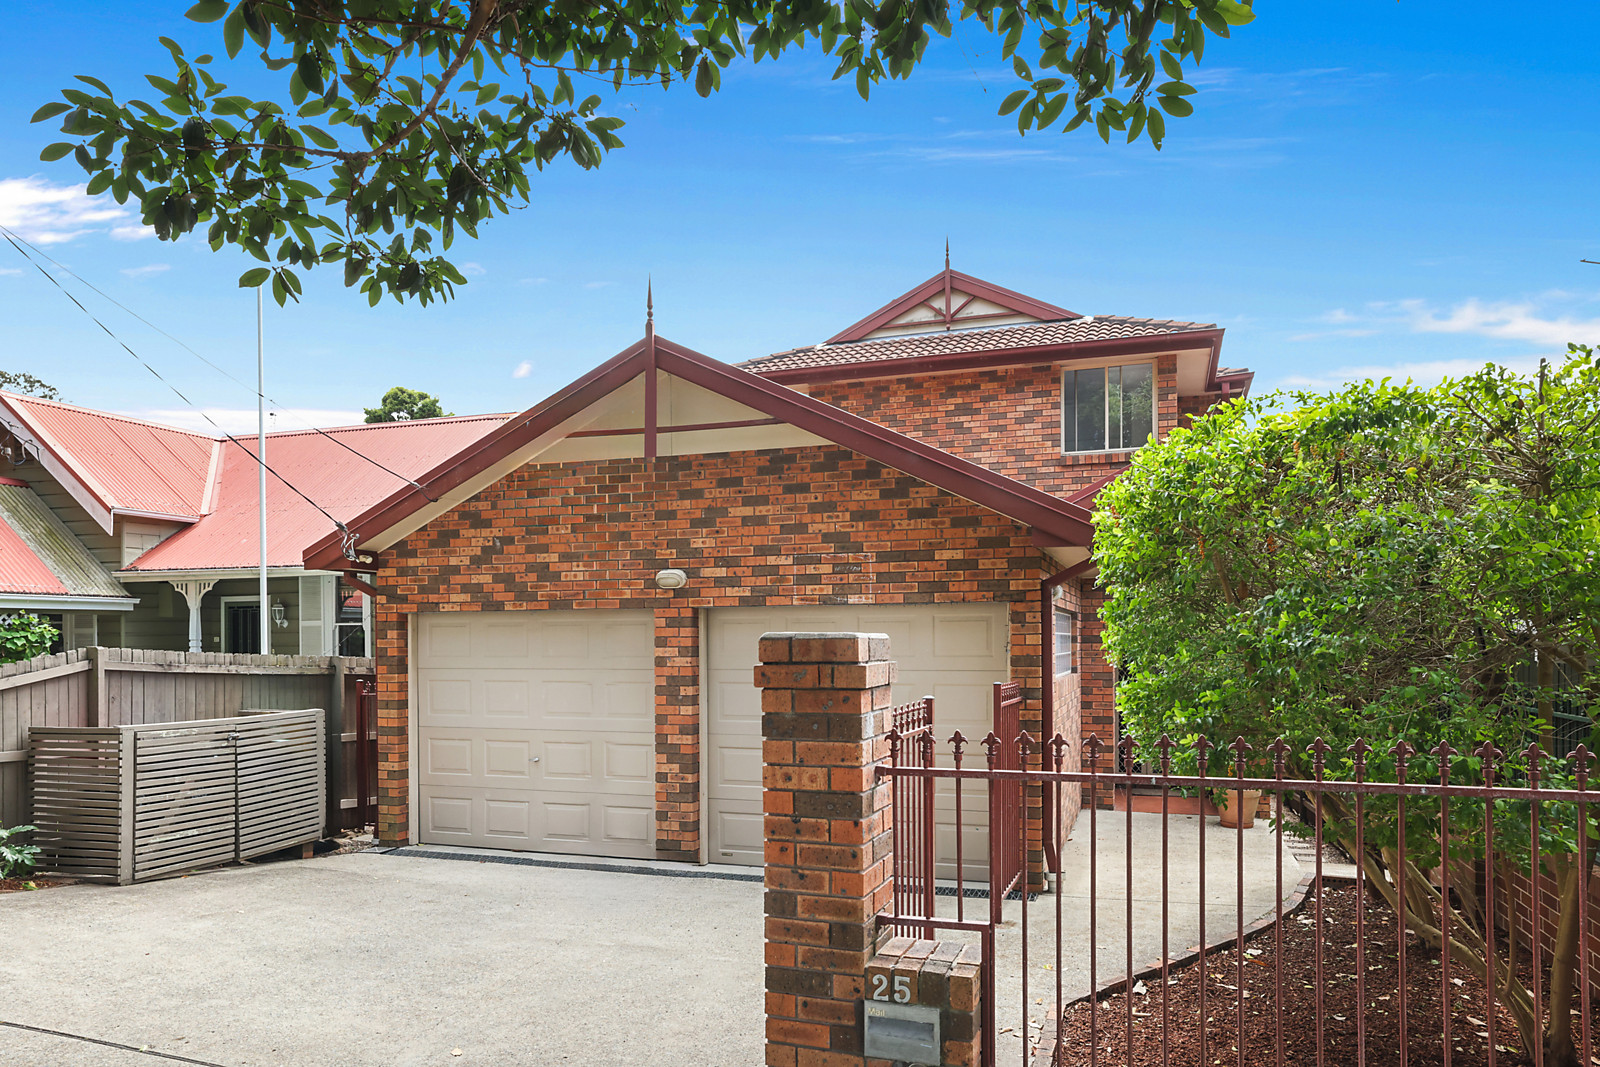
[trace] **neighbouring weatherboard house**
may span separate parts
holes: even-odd
[[[100,411],[0,391],[0,611],[32,610],[58,625],[62,649],[101,646],[235,653],[259,653],[259,509],[255,434],[230,440]],[[370,656],[371,603],[354,571],[309,571],[301,564],[305,548],[335,526],[330,516],[347,519],[499,425],[506,416],[490,415],[268,433],[268,590],[273,654]]]
[[[1092,498],[1142,443],[1250,387],[1251,372],[1218,366],[1223,330],[1206,324],[1074,313],[948,269],[824,342],[729,366],[655,335],[652,322],[641,340],[529,410],[505,420],[350,520],[350,534],[327,533],[303,555],[308,573],[346,569],[373,576],[380,712],[380,835],[383,840],[747,864],[762,863],[762,707],[750,673],[764,631],[885,631],[900,669],[894,700],[934,695],[939,735],[987,733],[993,682],[1020,682],[1028,730],[1114,736],[1113,674],[1101,655],[1090,547]],[[968,847],[981,856],[985,814],[977,802],[966,809]],[[953,812],[936,827],[943,852],[953,838]]]

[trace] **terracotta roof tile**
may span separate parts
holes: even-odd
[[[994,349],[1040,347],[1183,333],[1216,328],[1213,324],[1116,316],[1089,316],[1071,319],[974,329],[892,336],[855,342],[807,346],[743,362],[737,366],[757,374],[798,369],[982,352]]]

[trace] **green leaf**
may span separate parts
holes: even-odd
[[[1019,89],[1006,96],[997,114],[1004,116],[1017,109],[1030,95],[1030,91],[1026,89]]]
[[[713,76],[711,70],[711,64],[709,58],[701,58],[696,71],[695,86],[696,92],[703,98],[708,97],[712,91],[713,85]]]
[[[257,288],[267,280],[271,273],[270,268],[253,268],[241,275],[238,284],[240,288]]]
[[[1164,117],[1158,110],[1148,110],[1146,122],[1152,144],[1158,149],[1160,148],[1165,136],[1165,128]]]
[[[1156,100],[1163,110],[1176,117],[1187,117],[1193,113],[1193,106],[1186,98],[1175,96],[1159,96]]]
[[[105,83],[94,77],[83,75],[75,75],[76,79],[97,89],[108,97],[112,95],[111,91]]]
[[[1232,26],[1245,25],[1254,20],[1255,14],[1251,8],[1235,0],[1215,0],[1216,11],[1220,14],[1227,24]]]
[[[1181,81],[1169,81],[1155,87],[1158,94],[1178,96],[1193,95],[1196,91],[1194,87]]]
[[[59,142],[46,146],[41,152],[39,158],[46,162],[52,162],[60,159],[73,151],[77,146],[71,143]]]
[[[1041,109],[1038,120],[1038,127],[1043,130],[1053,125],[1061,115],[1069,101],[1069,94],[1061,93],[1054,97]]]
[[[1033,81],[1033,75],[1029,66],[1019,54],[1013,57],[1013,67],[1014,71],[1018,77],[1025,81]]]
[[[91,196],[99,194],[109,188],[113,179],[113,172],[109,170],[103,170],[93,176],[87,184],[86,193]]]
[[[229,10],[228,0],[200,0],[186,12],[186,17],[193,21],[205,23],[213,22],[226,16]]]
[[[245,32],[244,7],[242,3],[234,7],[223,25],[223,36],[226,53],[231,58],[236,57],[242,48]]]
[[[42,106],[34,113],[30,121],[35,123],[46,120],[67,111],[71,110],[71,105],[64,102],[57,101]]]
[[[1161,65],[1168,77],[1174,80],[1181,80],[1183,76],[1181,64],[1171,53],[1163,50],[1160,55]]]

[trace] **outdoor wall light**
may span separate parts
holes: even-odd
[[[271,604],[271,617],[274,625],[280,628],[287,628],[287,624],[286,610],[283,604],[280,602]]]
[[[670,590],[682,588],[687,584],[687,577],[686,572],[680,569],[664,569],[657,572],[655,576],[656,585],[660,588]]]

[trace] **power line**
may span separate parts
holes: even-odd
[[[345,523],[335,517],[271,467],[262,456],[255,456],[245,445],[232,435],[227,433],[204,411],[130,347],[41,266],[26,255],[7,230],[3,232],[7,240],[30,264],[111,338],[116,343],[159,381],[215,428],[219,435],[237,446],[299,497],[322,514],[341,531],[347,555],[351,554],[355,536]]]
[[[6,227],[0,225],[0,231],[27,260],[32,261],[19,245],[23,246],[84,285],[99,296],[186,351],[225,377],[253,393],[257,391],[222,367],[99,288]],[[390,468],[320,428],[308,424],[307,429],[324,437],[395,478],[419,490],[430,503],[438,502],[420,483]],[[263,393],[261,397],[276,408],[287,411],[286,406]]]

